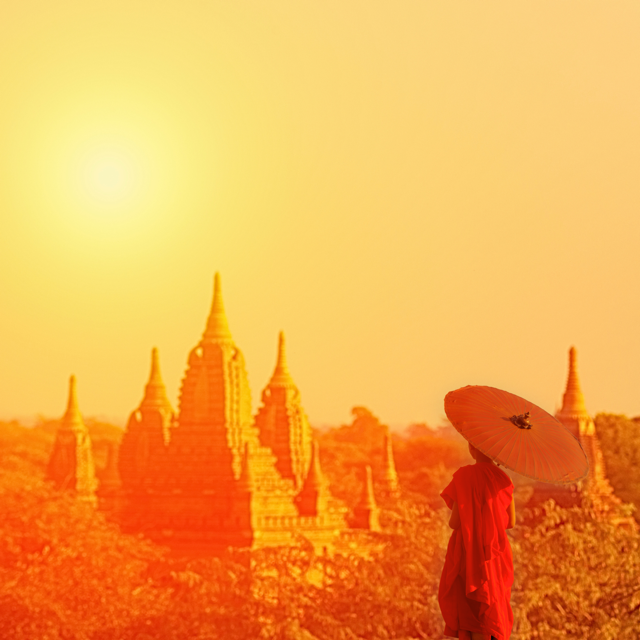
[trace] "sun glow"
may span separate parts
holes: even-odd
[[[141,190],[141,170],[131,153],[117,148],[112,149],[100,149],[89,152],[82,161],[80,175],[80,187],[88,201],[95,201],[104,205],[119,205],[124,204],[136,195],[136,191]]]

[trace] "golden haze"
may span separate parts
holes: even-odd
[[[639,268],[638,83],[640,9],[635,2],[525,5],[497,1],[462,10],[449,3],[326,2],[313,6],[275,0],[265,5],[243,2],[194,5],[116,1],[106,4],[6,0],[0,10],[0,149],[0,296],[3,310],[0,323],[2,417],[61,414],[69,374],[76,374],[83,413],[123,420],[140,399],[150,348],[158,345],[169,395],[174,404],[188,349],[201,333],[215,271],[222,273],[230,330],[246,357],[254,404],[272,369],[278,331],[287,332],[289,362],[313,424],[346,422],[352,405],[367,405],[391,425],[441,420],[444,393],[469,383],[507,388],[554,412],[564,380],[566,349],[574,343],[580,350],[582,380],[592,413],[602,410],[638,415],[639,306],[635,301]],[[114,195],[100,180],[126,186]]]

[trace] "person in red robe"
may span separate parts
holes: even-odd
[[[510,604],[511,589],[513,582],[513,562],[511,549],[505,530],[515,525],[515,511],[512,480],[491,459],[469,444],[469,450],[477,463],[463,467],[454,473],[452,482],[440,494],[452,512],[449,525],[453,530],[448,546],[438,594],[439,604],[445,623],[444,635],[462,640],[509,640],[513,625],[513,614]]]

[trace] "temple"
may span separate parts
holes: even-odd
[[[622,502],[615,494],[607,478],[605,466],[593,419],[588,414],[580,384],[577,365],[577,352],[574,346],[569,349],[569,371],[561,408],[557,412],[555,416],[578,440],[586,454],[589,462],[589,473],[583,480],[571,485],[556,485],[538,482],[534,484],[534,493],[527,506],[534,506],[551,497],[562,507],[591,505],[598,517],[607,518],[614,522],[636,527],[634,518],[618,517],[617,508]]]
[[[47,470],[47,475],[58,488],[75,492],[80,499],[93,503],[97,502],[95,493],[97,486],[90,438],[88,430],[79,411],[75,376],[70,376],[69,391],[67,407],[59,426]]]
[[[383,494],[387,497],[391,497],[395,498],[399,495],[400,491],[399,483],[393,453],[392,440],[388,430],[384,434],[383,447],[383,457],[382,478]]]
[[[296,535],[303,534],[319,552],[331,548],[336,536],[349,527],[347,508],[331,494],[320,465],[319,451],[287,363],[284,333],[279,335],[275,369],[261,395],[262,403],[254,418],[244,358],[231,335],[224,307],[219,274],[215,275],[212,305],[202,337],[189,354],[176,411],[171,407],[161,375],[158,350],[152,350],[150,374],[141,402],[131,415],[118,452],[110,451],[98,495],[101,507],[115,515],[125,531],[138,532],[185,555],[214,555],[228,547],[254,548],[290,544]],[[365,510],[356,518],[355,527],[377,529],[377,512],[369,473],[364,482]]]

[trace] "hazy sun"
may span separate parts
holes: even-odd
[[[123,201],[134,194],[139,178],[135,164],[130,156],[122,151],[115,150],[98,151],[84,160],[82,184],[87,196],[104,203],[114,203]]]
[[[130,150],[114,148],[87,149],[79,161],[79,187],[85,200],[98,205],[109,206],[122,205],[126,204],[135,198],[141,187],[140,168]]]

